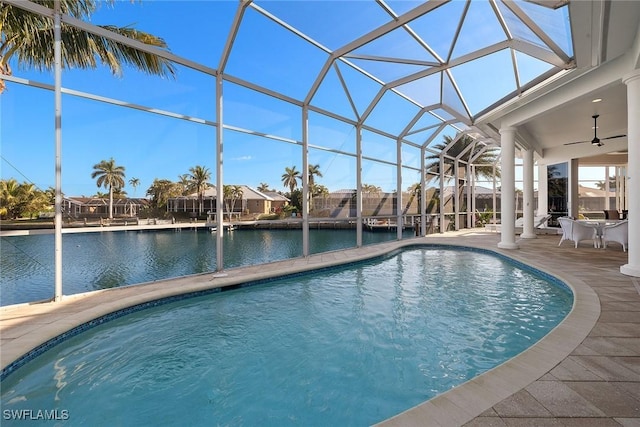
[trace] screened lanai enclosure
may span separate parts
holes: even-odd
[[[74,248],[63,246],[62,231],[72,220],[70,200],[101,196],[107,205],[109,198],[144,198],[149,202],[148,215],[161,220],[181,221],[180,213],[193,212],[192,221],[207,219],[221,231],[229,220],[287,220],[301,243],[298,257],[313,253],[314,230],[329,222],[336,228],[352,228],[347,247],[366,245],[367,224],[394,224],[389,240],[477,226],[479,212],[500,216],[500,136],[497,128],[477,125],[478,120],[576,67],[568,2],[558,1],[173,1],[97,2],[85,0],[34,1],[2,0],[2,180],[16,179],[55,193],[55,237],[49,243],[55,256],[56,299],[62,294],[62,266],[75,257]],[[215,270],[223,270],[229,263],[224,254],[225,233],[215,233]],[[136,216],[142,216],[143,207],[136,205]]]

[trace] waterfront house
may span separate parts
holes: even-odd
[[[239,185],[243,195],[233,202],[233,206],[226,206],[230,201],[225,200],[224,211],[230,210],[232,216],[250,215],[255,216],[271,213],[286,206],[289,202],[287,198],[275,192],[261,192],[253,188],[246,185]],[[188,195],[170,198],[167,203],[167,212],[191,212],[195,213],[200,212],[199,196],[196,192]],[[217,210],[216,206],[217,190],[215,186],[211,186],[205,190],[202,200],[202,212],[206,213],[208,212],[215,213]]]
[[[96,218],[109,216],[109,198],[93,197],[63,197],[63,211],[65,217],[76,218]],[[114,217],[137,217],[141,211],[150,206],[150,201],[145,198],[113,198],[113,213]]]

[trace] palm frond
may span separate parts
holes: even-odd
[[[166,59],[122,44],[105,37],[100,36],[63,24],[61,28],[63,67],[72,68],[94,69],[101,63],[109,68],[114,75],[122,75],[122,65],[131,66],[149,74],[165,77],[175,77],[176,69],[173,63]],[[0,14],[0,27],[2,34],[0,41],[0,62],[7,65],[11,58],[15,56],[19,68],[31,68],[41,71],[52,70],[54,64],[53,47],[53,21],[49,18],[27,12],[9,5],[4,5]],[[119,27],[111,25],[104,25],[99,27],[151,46],[167,49],[167,43],[161,38],[131,27]],[[63,0],[62,11],[80,19],[89,17],[96,7],[95,2],[90,0]],[[44,0],[39,2],[50,7],[50,2]]]
[[[475,170],[476,177],[493,178],[494,174],[493,166],[499,156],[495,149],[488,149],[481,154],[474,160]],[[447,154],[453,157],[460,155],[468,146],[474,142],[473,138],[467,136],[463,136],[450,147]],[[434,154],[426,157],[430,162],[425,165],[426,170],[432,174],[439,174],[440,165],[439,160],[439,155]],[[467,151],[459,157],[463,161],[467,162],[478,153],[481,147],[477,147]],[[451,136],[445,136],[442,143],[436,144],[432,147],[440,151],[444,150],[453,140]],[[453,160],[445,157],[444,161],[446,170],[442,173],[451,173],[453,166]],[[500,171],[498,167],[495,171],[495,176],[500,177]],[[428,179],[434,179],[433,175],[426,178]]]
[[[115,165],[115,161],[112,157],[110,160],[104,160],[93,166],[92,179],[98,178],[97,179],[96,183],[98,187],[112,188],[119,189],[125,186],[125,168],[122,166]]]

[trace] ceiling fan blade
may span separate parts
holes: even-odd
[[[608,140],[618,138],[625,137],[628,135],[624,134],[620,134],[622,135],[617,135],[604,138],[601,138],[601,140]]]
[[[566,145],[564,146],[571,145],[585,143],[590,142],[592,141],[578,141],[576,142],[572,142],[563,144]]]
[[[567,143],[564,144],[565,146],[584,143],[590,143],[595,146],[600,147],[604,144],[600,141],[624,137],[628,136],[624,134],[606,137],[601,139],[597,137],[597,131],[598,127],[597,124],[597,120],[599,116],[598,114],[594,114],[592,117],[594,121],[594,127],[593,125],[594,134],[594,138],[589,141],[579,141]]]

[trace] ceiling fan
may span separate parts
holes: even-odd
[[[617,135],[604,138],[601,139],[597,137],[597,119],[600,115],[596,114],[591,117],[594,119],[594,138],[589,141],[580,141],[563,144],[566,145],[570,145],[590,142],[593,145],[599,147],[603,145],[602,140],[606,140],[618,138],[628,136],[625,134]]]

